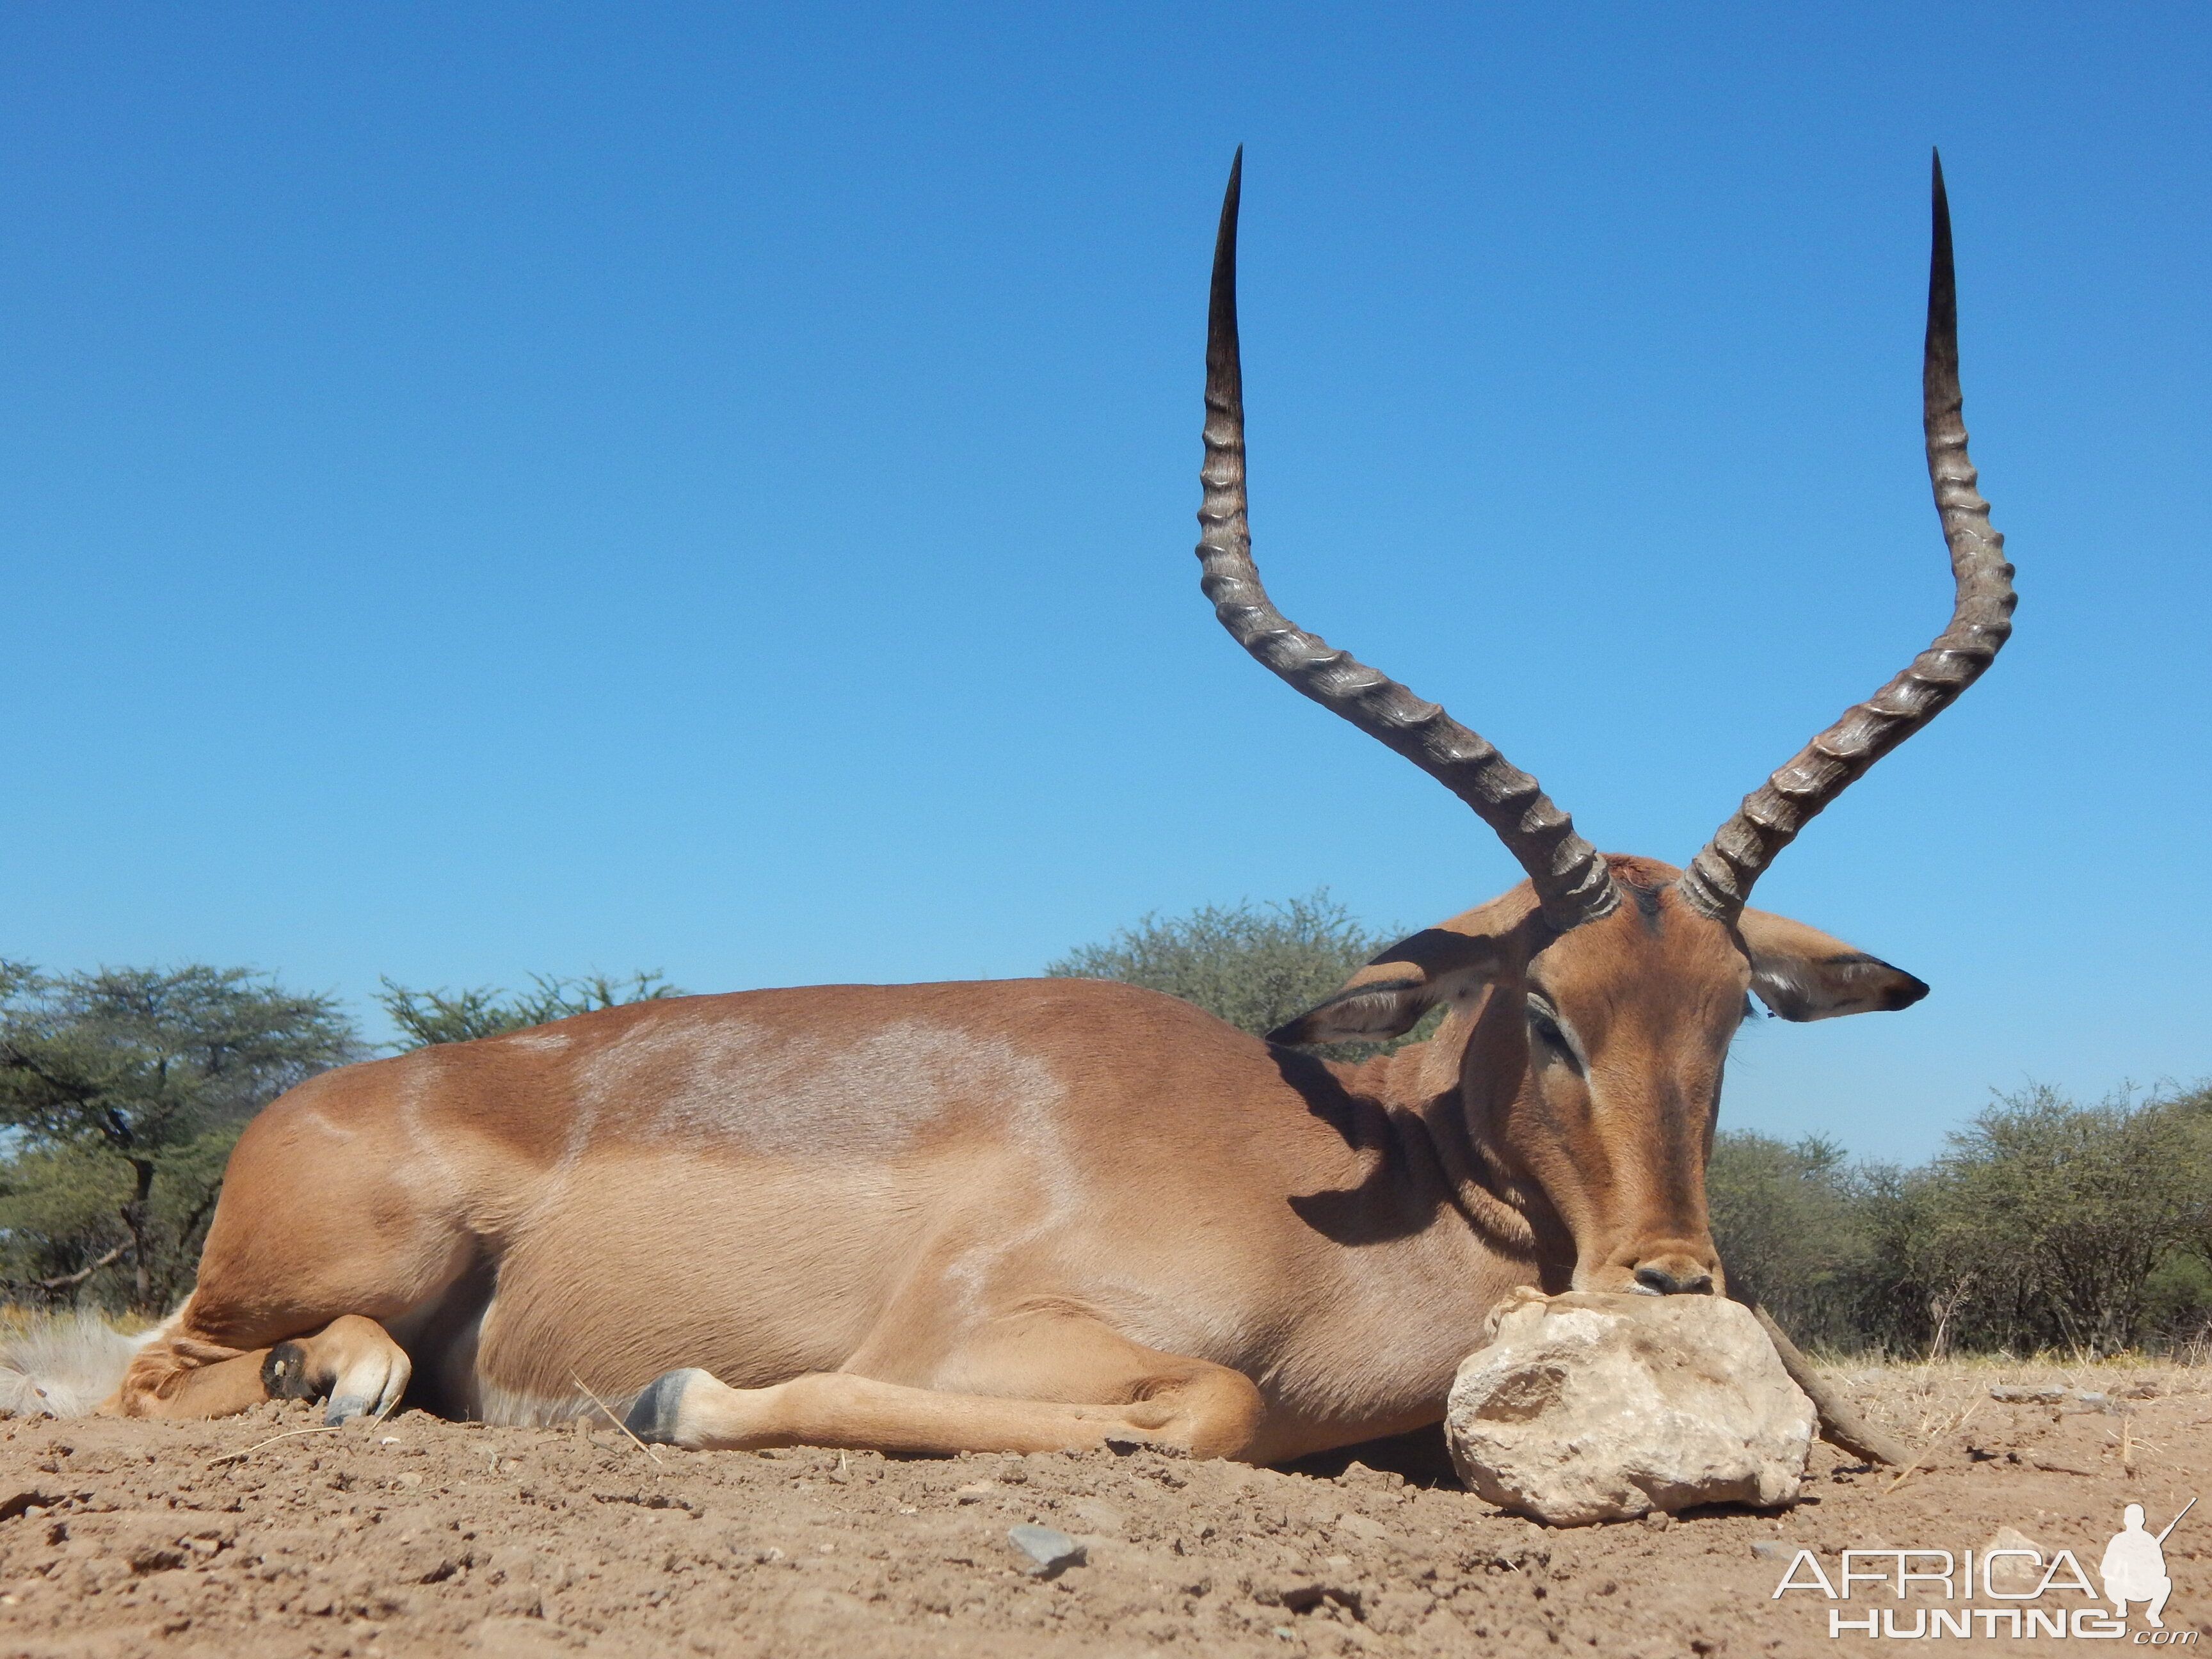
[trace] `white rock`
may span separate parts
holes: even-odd
[[[1054,1577],[1069,1567],[1085,1564],[1086,1549],[1078,1540],[1062,1531],[1031,1523],[1019,1523],[1008,1529],[1008,1540],[1029,1561],[1024,1571],[1036,1577]]]
[[[2053,1558],[2051,1549],[2008,1525],[1999,1529],[1983,1547],[1980,1554],[1986,1590],[2000,1596],[2022,1598],[2032,1597],[2042,1582],[2046,1564]]]
[[[1813,1404],[1786,1375],[1771,1344],[1748,1310],[1726,1298],[1571,1293],[1550,1298],[1523,1289],[1492,1314],[1492,1341],[1462,1362],[1449,1396],[1445,1435],[1462,1480],[1488,1501],[1557,1525],[1580,1525],[1723,1501],[1773,1507],[1798,1497],[1817,1420]]]

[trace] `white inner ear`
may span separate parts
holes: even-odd
[[[1326,1004],[1304,1017],[1305,1042],[1387,1040],[1411,1029],[1436,999],[1436,988],[1426,984],[1385,985],[1358,990]]]
[[[1820,1017],[1817,1010],[1821,1000],[1817,984],[1804,971],[1805,965],[1800,958],[1778,957],[1754,957],[1752,961],[1753,992],[1770,1011],[1782,1018],[1802,1020]]]
[[[1900,982],[1917,983],[1892,965],[1861,952],[1840,952],[1822,961],[1787,955],[1755,955],[1752,960],[1754,991],[1775,1014],[1792,1021],[1803,1022],[1896,1007],[1885,993]]]
[[[1486,974],[1476,969],[1462,969],[1426,981],[1384,983],[1357,988],[1317,1007],[1292,1024],[1300,1029],[1300,1044],[1353,1041],[1382,1042],[1401,1036],[1412,1030],[1430,1009],[1444,1001],[1463,1001],[1478,994],[1486,981]]]

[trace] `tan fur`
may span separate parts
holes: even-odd
[[[554,1421],[683,1366],[711,1374],[683,1392],[678,1437],[694,1444],[831,1443],[922,1451],[1094,1444],[1117,1436],[1166,1439],[1204,1453],[1270,1462],[1430,1423],[1489,1308],[1511,1287],[1634,1289],[1639,1269],[1718,1280],[1701,1184],[1725,1052],[1753,975],[1737,936],[1674,901],[1669,866],[1617,857],[1615,876],[1646,899],[1559,937],[1542,921],[1525,886],[1395,945],[1352,981],[1449,1010],[1434,1038],[1360,1066],[1332,1065],[1248,1036],[1176,1000],[1113,982],[1063,980],[762,991],[608,1008],[516,1036],[424,1049],[313,1079],[262,1113],[236,1148],[190,1302],[134,1363],[114,1407],[135,1415],[216,1415],[264,1398],[275,1352],[280,1390],[394,1388],[412,1364],[416,1400],[453,1415]],[[1544,1000],[1579,1053],[1570,1066],[1531,1034],[1530,993]],[[1804,928],[1768,946],[1818,959],[1853,953]]]

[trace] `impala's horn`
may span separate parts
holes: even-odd
[[[1948,201],[1938,155],[1933,164],[1931,254],[1923,374],[1923,418],[1930,479],[1955,578],[1954,611],[1949,625],[1912,663],[1868,700],[1851,708],[1743,802],[1679,878],[1676,890],[1692,907],[1723,923],[1734,923],[1758,878],[1802,827],[1873,764],[1945,708],[1982,674],[2009,636],[2015,597],[2001,535],[1991,528],[1968,455],[1958,369],[1955,291]]]
[[[1512,766],[1485,739],[1404,687],[1291,623],[1270,602],[1251,558],[1247,511],[1241,368],[1236,298],[1236,254],[1242,155],[1240,148],[1230,177],[1220,217],[1211,290],[1199,556],[1203,587],[1223,625],[1252,655],[1296,689],[1419,766],[1459,796],[1492,828],[1528,875],[1550,924],[1562,932],[1612,912],[1620,899],[1605,862],[1531,776]]]

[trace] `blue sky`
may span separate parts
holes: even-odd
[[[660,967],[690,988],[1020,975],[1148,911],[1329,888],[1364,919],[1421,925],[1490,896],[1518,873],[1466,810],[1413,769],[1271,680],[1210,619],[1192,561],[1206,261],[1229,154],[1247,144],[1243,289],[1256,553],[1284,608],[1481,728],[1610,847],[1683,860],[1752,785],[1936,631],[1949,602],[1917,422],[1928,145],[1943,146],[1957,222],[1967,421],[2023,595],[2015,641],[1984,683],[1814,823],[1759,895],[1930,980],[1936,994],[1907,1014],[1756,1030],[1738,1046],[1723,1121],[1916,1158],[1997,1089],[2039,1079],[2087,1094],[2212,1074],[2204,617],[2212,26],[2200,6],[1356,7],[0,4],[0,952],[58,968],[199,959],[254,964],[368,1008],[380,974],[416,984],[520,984],[527,972]]]

